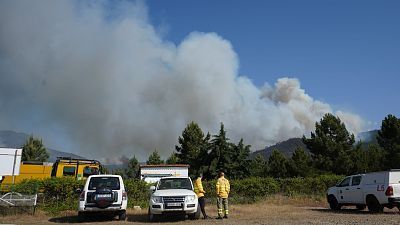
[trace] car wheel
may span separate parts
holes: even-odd
[[[124,210],[119,213],[118,218],[120,221],[125,221],[127,217],[126,215],[126,211]]]
[[[148,210],[148,221],[153,222],[157,220],[158,216],[158,215],[151,213],[150,207]]]
[[[82,211],[78,211],[78,216],[79,220],[86,220],[87,218],[87,217],[86,213]]]
[[[331,195],[328,197],[328,201],[330,208],[331,209],[336,211],[341,209],[342,206],[339,204],[335,196]]]
[[[383,207],[376,198],[375,196],[369,196],[367,199],[367,206],[369,211],[375,213],[381,212],[383,211]]]

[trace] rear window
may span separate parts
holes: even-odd
[[[118,190],[120,189],[120,185],[119,178],[117,177],[92,177],[90,180],[89,186],[88,189],[91,190],[97,190],[103,188],[108,188],[112,190]]]

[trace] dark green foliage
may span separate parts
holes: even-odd
[[[155,151],[151,154],[146,162],[147,165],[155,165],[164,164],[164,162],[161,158],[157,150],[153,150]]]
[[[231,149],[231,156],[229,168],[229,173],[231,178],[234,179],[239,179],[247,177],[249,177],[251,173],[250,169],[250,165],[251,161],[249,158],[250,150],[250,145],[245,145],[243,139],[241,139],[237,145],[232,144]]]
[[[377,140],[379,144],[386,152],[385,157],[385,169],[392,169],[396,168],[396,169],[400,168],[400,119],[392,115],[388,115],[382,122],[381,129],[378,133]]]
[[[293,155],[290,161],[290,172],[291,176],[296,177],[306,177],[312,175],[313,172],[312,163],[311,157],[301,148],[297,148],[293,154]]]
[[[139,163],[135,155],[134,157],[129,160],[127,167],[125,170],[125,174],[127,178],[138,178],[139,176]]]
[[[166,164],[178,164],[180,162],[178,157],[176,153],[174,151],[166,161]]]
[[[128,179],[124,180],[125,187],[128,191],[128,208],[133,208],[133,206],[139,206],[143,207],[143,208],[148,206],[148,202],[150,194],[149,191],[150,185],[145,182],[141,180],[135,179]]]
[[[43,144],[41,139],[37,139],[32,136],[30,136],[22,148],[23,149],[22,154],[22,161],[37,161],[44,162],[48,160],[49,156],[49,155],[46,149]]]
[[[287,177],[289,174],[289,166],[290,168],[289,162],[286,158],[280,151],[276,150],[274,150],[271,155],[268,161],[269,171],[269,175],[276,178],[283,177]]]
[[[323,171],[329,172],[331,171],[337,174],[349,174],[353,168],[353,163],[351,158],[351,154],[355,140],[354,135],[349,133],[344,125],[339,118],[328,113],[318,122],[316,124],[316,128],[315,133],[311,131],[311,138],[307,138],[303,135],[303,141],[312,154],[314,165],[319,169]]]
[[[196,122],[190,122],[183,131],[182,136],[178,138],[179,146],[175,146],[177,152],[176,156],[178,157],[179,163],[190,164],[190,173],[193,175],[199,172],[206,172],[208,164],[206,162],[210,160],[208,156],[209,142],[210,138],[210,134],[205,135]]]
[[[287,195],[325,195],[328,188],[335,185],[344,178],[343,176],[333,175],[323,175],[315,177],[310,177],[302,178],[304,177],[291,178],[279,179],[279,185],[281,189],[281,192]]]
[[[369,145],[367,150],[365,151],[366,157],[368,172],[381,171],[385,169],[385,150],[384,150],[377,145],[373,144]]]
[[[207,173],[208,177],[216,177],[219,171],[223,171],[228,174],[231,174],[232,166],[231,161],[232,163],[232,146],[229,140],[226,136],[226,131],[225,131],[223,123],[221,123],[220,131],[218,135],[213,135],[213,139],[211,141],[211,150],[209,154],[210,163],[208,169]]]
[[[267,176],[268,168],[267,162],[265,161],[264,157],[260,154],[258,154],[251,162],[249,165],[251,174],[251,176],[258,177],[263,177]]]

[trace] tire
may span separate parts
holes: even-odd
[[[364,205],[356,205],[356,209],[359,210],[363,210],[367,207]]]
[[[383,207],[376,198],[375,196],[368,196],[367,199],[367,206],[369,211],[375,213],[381,212],[383,211]]]
[[[96,190],[97,191],[93,194],[93,198],[100,194],[110,194],[111,197],[110,198],[98,199],[94,199],[94,202],[98,208],[104,209],[108,207],[113,203],[114,199],[112,190],[108,188],[103,188]]]
[[[158,219],[158,215],[154,214],[152,214],[150,208],[148,210],[148,220],[149,222],[153,222],[157,220]]]
[[[78,219],[81,221],[85,221],[87,218],[87,214],[86,213],[82,211],[78,211]]]
[[[195,213],[191,214],[188,215],[188,218],[192,220],[198,220],[200,218],[201,210],[200,212],[200,207],[198,204],[197,211]]]
[[[125,221],[127,218],[126,214],[126,210],[124,210],[120,212],[118,216],[118,219],[121,221]]]
[[[335,196],[331,195],[328,197],[328,201],[330,208],[331,209],[337,211],[341,209],[342,206],[339,204]]]

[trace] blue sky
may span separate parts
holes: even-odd
[[[214,32],[231,42],[240,60],[239,74],[249,77],[258,87],[267,82],[272,85],[279,78],[285,76],[298,78],[306,92],[314,98],[329,103],[335,109],[347,110],[360,115],[367,121],[378,124],[372,127],[379,127],[382,119],[389,113],[400,117],[400,103],[398,105],[400,73],[400,1],[368,1],[364,0],[354,1],[328,1],[312,0],[300,1],[295,0],[263,1],[259,0],[249,1],[240,0],[236,1],[184,1],[174,0],[162,1],[150,0],[145,3],[148,7],[151,23],[164,35],[164,39],[178,44],[192,31]]]

